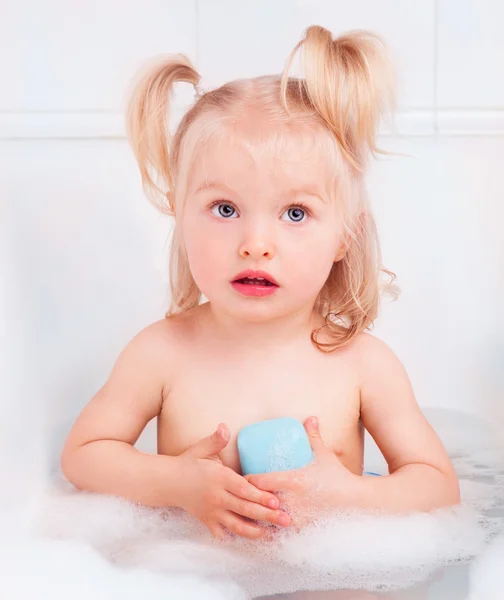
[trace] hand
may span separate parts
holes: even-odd
[[[199,441],[180,456],[181,466],[180,500],[178,505],[205,524],[213,535],[221,539],[226,536],[226,529],[240,536],[255,539],[265,536],[268,532],[267,527],[252,522],[247,519],[263,521],[282,526],[290,525],[290,517],[279,509],[279,499],[273,494],[258,489],[235,471],[223,465],[218,454],[228,443],[230,438],[229,429],[222,423],[213,434]]]
[[[309,417],[304,424],[314,455],[314,460],[308,465],[300,469],[262,474],[248,475],[244,478],[258,488],[262,490],[274,493],[281,499],[281,509],[285,510],[292,518],[292,524],[298,529],[312,522],[314,517],[323,512],[342,507],[349,508],[356,493],[361,478],[348,470],[339,460],[335,454],[325,445],[321,437],[317,417]]]

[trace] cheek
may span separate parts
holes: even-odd
[[[300,293],[309,297],[318,293],[325,283],[328,277],[334,263],[332,254],[326,253],[322,254],[314,252],[310,254],[306,254],[297,261],[295,273],[295,285]]]
[[[317,228],[313,235],[307,236],[302,243],[297,245],[292,256],[293,262],[293,269],[296,274],[294,282],[295,285],[302,293],[303,289],[308,296],[319,292],[325,283],[333,265],[339,244],[339,237],[334,227],[329,231],[325,231]]]
[[[216,274],[220,272],[222,276],[222,266],[229,255],[229,250],[226,236],[216,234],[208,224],[203,222],[201,218],[189,218],[185,219],[182,225],[182,234],[190,268],[193,276],[200,289],[208,288],[216,278]]]

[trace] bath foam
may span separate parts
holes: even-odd
[[[57,541],[17,535],[11,538],[3,537],[0,542],[0,568],[2,587],[2,597],[6,600],[28,600],[42,598],[53,600],[89,600],[93,598],[104,600],[137,600],[141,598],[152,600],[165,600],[171,598],[218,600],[246,600],[246,593],[235,584],[228,581],[209,580],[195,575],[173,574],[169,577],[146,569],[121,569],[84,542],[75,540]]]
[[[424,514],[389,516],[351,511],[315,515],[314,524],[297,533],[277,529],[274,541],[254,542],[231,536],[225,543],[214,540],[203,525],[182,511],[174,509],[161,510],[135,506],[122,499],[79,492],[61,479],[56,479],[40,499],[33,529],[42,537],[86,544],[115,566],[140,569],[169,578],[190,577],[211,582],[228,581],[237,585],[249,598],[276,593],[287,593],[302,589],[365,589],[371,591],[397,590],[419,583],[434,576],[446,566],[465,563],[482,554],[487,544],[504,528],[504,462],[502,449],[485,429],[478,435],[472,417],[470,428],[463,424],[455,425],[451,414],[447,421],[437,420],[437,428],[453,460],[461,481],[462,506]],[[384,466],[373,463],[369,470]]]
[[[471,567],[470,576],[470,583],[469,594],[466,600],[501,600],[504,596],[504,574],[502,568],[504,564],[504,536],[499,536],[486,548],[484,553],[476,559]]]

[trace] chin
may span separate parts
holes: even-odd
[[[287,314],[276,307],[274,309],[272,306],[268,307],[263,305],[255,307],[254,306],[241,308],[234,307],[234,310],[227,310],[228,314],[234,318],[241,321],[251,323],[264,323],[268,321],[283,317]]]
[[[276,303],[272,302],[267,299],[250,299],[238,300],[234,299],[233,301],[222,302],[218,302],[210,300],[215,309],[238,321],[249,323],[265,323],[286,316],[290,311],[284,306],[280,306]]]

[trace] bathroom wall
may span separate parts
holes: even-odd
[[[338,33],[357,28],[373,29],[387,39],[396,60],[399,80],[399,107],[394,134],[384,129],[380,139],[382,147],[402,154],[380,159],[371,168],[369,186],[381,234],[385,265],[396,273],[403,293],[398,302],[385,304],[374,332],[390,344],[408,368],[420,405],[478,413],[503,420],[504,362],[504,245],[500,232],[504,217],[504,81],[502,63],[504,6],[496,0],[429,0],[406,2],[399,0],[311,0],[197,1],[169,0],[64,2],[60,0],[6,0],[0,26],[0,69],[3,75],[0,103],[0,183],[3,251],[0,305],[5,316],[0,349],[3,376],[0,415],[3,473],[16,477],[19,485],[29,485],[42,466],[52,464],[70,423],[107,376],[121,347],[146,324],[161,317],[168,304],[167,249],[172,222],[156,213],[142,194],[138,170],[124,138],[123,111],[128,82],[145,59],[161,53],[186,52],[211,88],[231,78],[278,72],[306,26],[318,23]],[[192,99],[193,90],[180,85],[175,122]]]

